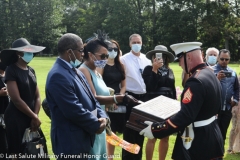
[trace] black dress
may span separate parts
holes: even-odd
[[[144,69],[142,76],[146,85],[147,95],[146,93],[145,100],[147,101],[152,99],[158,96],[163,95],[170,98],[175,99],[176,99],[175,79],[173,72],[170,68],[167,68],[163,66],[162,68],[158,69],[157,73],[153,72],[152,70],[152,66],[146,66]]]
[[[30,127],[31,119],[30,117],[29,117],[19,110],[17,108],[11,100],[5,112],[5,122],[6,126],[7,138],[9,149],[9,153],[16,153],[16,154],[21,152],[21,148],[22,138],[24,134],[25,130],[25,129]],[[35,74],[34,70],[31,67],[27,66],[28,70],[23,70],[18,67],[14,64],[12,64],[6,69],[5,78],[5,82],[11,81],[15,81],[18,87],[19,93],[21,98],[28,106],[32,111],[34,111],[35,105],[35,95],[37,83]]]
[[[115,64],[112,66],[111,66],[107,64],[106,65],[104,68],[103,76],[102,76],[104,81],[108,87],[113,88],[115,91],[115,93],[119,93],[120,92],[120,88],[119,86],[124,77],[123,76],[117,68]],[[111,128],[113,132],[117,132],[122,133],[125,126],[125,114],[123,113],[112,113],[108,112],[109,117],[111,121]]]
[[[6,154],[7,152],[7,147],[8,149],[7,144],[6,133],[5,129],[1,126],[0,127],[0,153]],[[8,96],[0,96],[0,114],[4,114],[5,111],[9,103],[9,101]],[[4,76],[3,78],[0,74],[0,88],[1,90],[4,86],[5,88],[4,80]]]

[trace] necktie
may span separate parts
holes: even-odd
[[[90,92],[89,88],[88,88],[86,83],[84,81],[82,77],[78,74],[76,69],[74,68],[72,68],[72,69],[75,73],[79,79],[82,83],[84,87],[87,92],[87,93],[91,99],[93,99]]]

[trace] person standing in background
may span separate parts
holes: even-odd
[[[159,45],[154,48],[154,50],[147,52],[146,57],[151,60],[152,60],[152,66],[146,66],[144,69],[143,74],[142,76],[146,85],[147,93],[145,99],[145,101],[147,101],[157,97],[161,95],[174,99],[176,99],[175,77],[173,71],[169,67],[169,63],[173,62],[174,60],[174,55],[168,51],[166,47],[162,45]],[[168,142],[169,138],[168,136],[161,139],[159,145],[158,149],[159,155],[159,160],[165,160],[167,154],[168,148]],[[148,139],[146,146],[146,160],[152,160],[154,149],[155,144],[157,139]],[[158,54],[156,53],[161,53],[162,55],[162,59],[158,59],[155,54]]]
[[[229,147],[227,151],[227,153],[232,154],[236,152],[240,152],[240,103],[238,103],[238,105],[233,107],[232,110],[232,127],[230,132],[229,141]],[[238,78],[239,86],[240,87],[240,74]],[[239,96],[239,101],[237,102],[240,102],[240,96]],[[240,95],[240,89],[239,90],[239,95]]]
[[[97,68],[97,69],[102,76],[104,81],[107,86],[115,90],[114,94],[118,93],[119,94],[124,95],[126,90],[126,84],[124,67],[122,63],[120,61],[120,47],[118,43],[114,40],[111,40],[112,43],[108,45],[108,55],[109,55],[107,63],[105,67],[101,69],[102,68]],[[120,133],[124,133],[123,132],[125,125],[125,113],[121,113],[107,112],[111,121],[111,126],[112,132],[116,134],[116,132]],[[111,143],[107,143],[107,148],[109,157],[111,157],[111,155],[114,155],[115,146],[110,144]],[[114,109],[118,108],[117,104],[113,104]],[[114,158],[110,158],[107,160],[111,160]]]
[[[8,152],[11,154],[17,154],[18,157],[22,151],[22,139],[26,128],[30,128],[32,131],[36,131],[40,128],[41,122],[38,116],[41,104],[40,99],[39,88],[38,90],[36,75],[34,69],[27,65],[33,58],[35,53],[42,51],[46,47],[32,45],[24,38],[19,38],[12,43],[11,49],[6,49],[1,52],[0,57],[1,61],[4,65],[8,66],[5,73],[5,81],[7,88],[8,94],[10,98],[10,102],[5,112],[4,117],[5,122],[6,126],[6,130],[8,146]]]
[[[126,80],[126,92],[130,95],[139,100],[144,101],[144,100],[146,93],[146,86],[142,77],[143,70],[146,66],[151,65],[151,61],[145,57],[147,56],[140,52],[142,47],[142,37],[138,34],[132,34],[129,38],[129,45],[131,49],[132,50],[128,53],[124,54],[120,59],[123,64],[125,68]],[[124,150],[122,150],[122,160],[141,160],[142,158],[142,150],[144,139],[144,137],[142,136],[136,131],[127,127],[125,127],[123,134],[123,139],[129,142],[134,144],[138,144],[141,148],[138,154],[135,155]],[[128,105],[125,120],[126,121],[129,119],[132,108],[136,105]]]
[[[223,49],[219,51],[218,59],[218,63],[214,66],[212,67],[214,71],[214,72],[221,84],[222,88],[222,96],[220,100],[222,101],[222,105],[220,113],[218,115],[218,121],[219,127],[221,131],[223,139],[225,145],[225,141],[227,132],[232,116],[232,108],[238,105],[239,95],[239,87],[238,78],[236,72],[233,71],[228,65],[230,61],[230,51],[226,49]],[[228,75],[226,76],[225,72],[228,72]]]
[[[9,103],[8,93],[7,92],[5,81],[5,72],[6,66],[0,61],[0,145],[0,154],[6,155],[7,153],[7,149],[8,149],[6,133],[4,119],[4,113]],[[4,160],[6,159],[5,156],[1,158],[5,159]]]
[[[209,66],[214,66],[216,64],[218,55],[219,54],[219,50],[213,47],[209,48],[206,50],[206,64]]]

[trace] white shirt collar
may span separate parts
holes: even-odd
[[[58,58],[64,62],[71,68],[73,68],[71,64],[65,60],[59,57]]]

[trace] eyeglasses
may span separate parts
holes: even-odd
[[[227,58],[220,58],[221,61],[225,61],[223,60],[228,61],[230,60]]]
[[[100,54],[102,55],[98,54],[96,55],[99,55],[102,60],[107,59],[109,56],[109,54]]]
[[[118,48],[108,48],[109,53],[110,52],[114,50],[116,53],[118,50]]]
[[[74,49],[72,50],[77,50],[78,52],[83,53],[84,51],[84,49],[78,50],[79,49]]]

